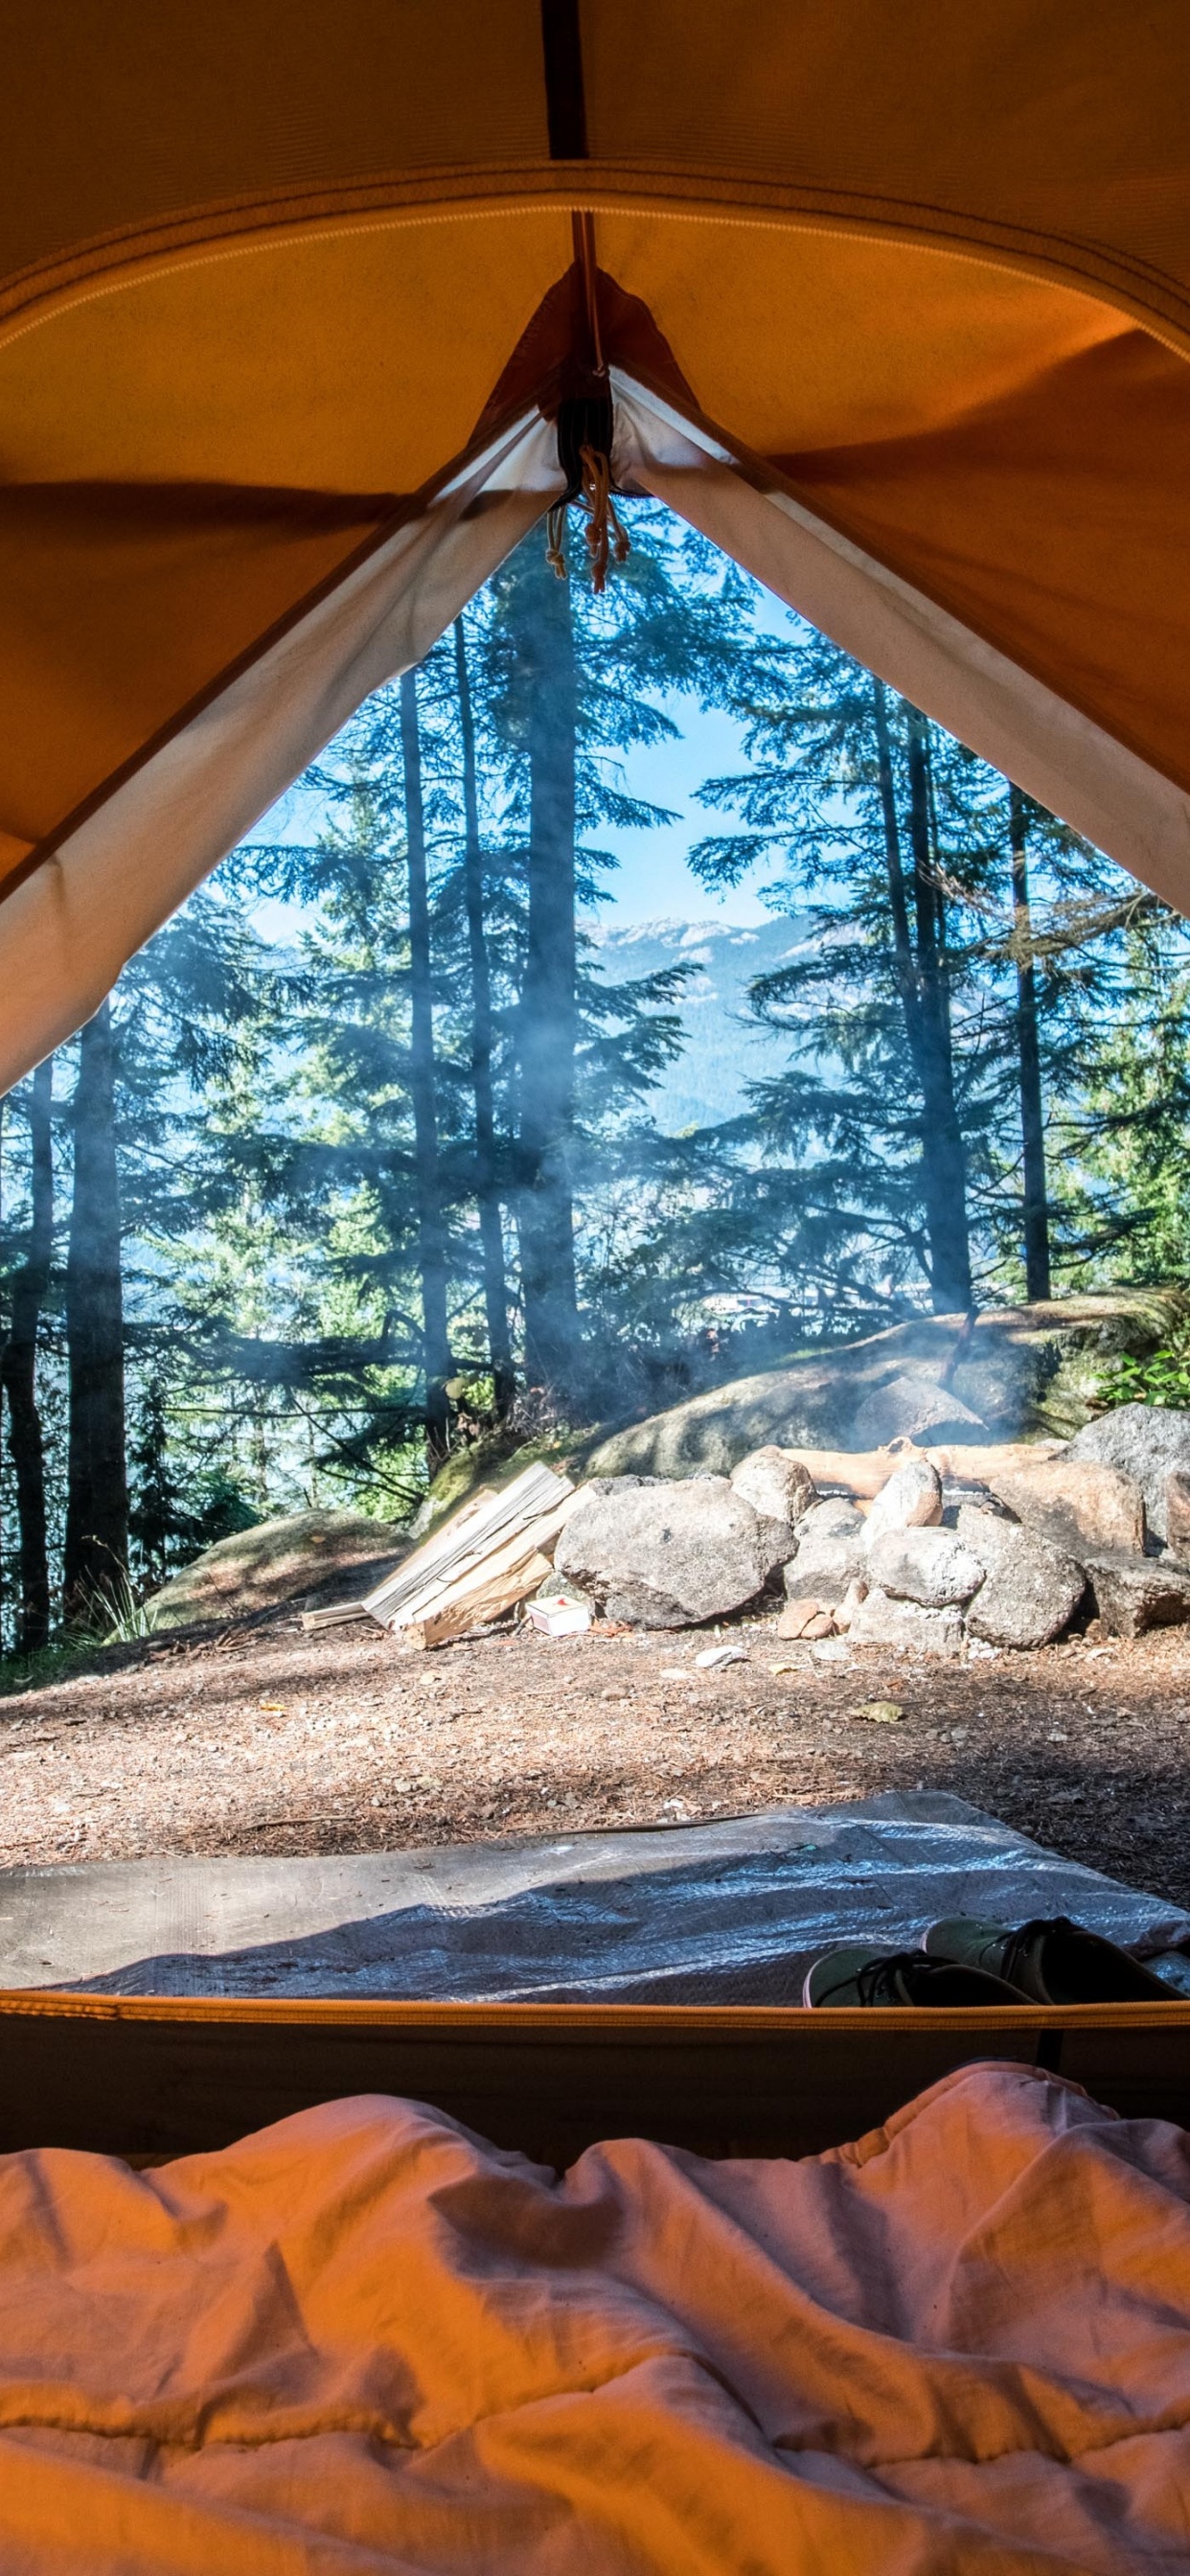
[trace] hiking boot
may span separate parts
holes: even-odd
[[[910,2006],[962,2008],[972,2006],[1019,2005],[1018,1989],[979,1966],[959,1965],[926,1957],[921,1949],[886,1954],[863,1946],[844,1946],[831,1950],[813,1963],[803,1983],[803,2004],[808,2008]]]
[[[1057,2006],[1171,1999],[1171,1990],[1160,1978],[1108,1939],[1088,1931],[1067,1918],[1033,1919],[1017,1929],[972,1918],[956,1918],[931,1924],[923,1939],[923,1953],[930,1959],[988,1973],[1012,1985],[1019,2000]]]

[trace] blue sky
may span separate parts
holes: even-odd
[[[691,699],[674,698],[668,708],[683,731],[680,739],[634,750],[624,764],[625,782],[630,792],[676,812],[676,822],[647,831],[603,834],[621,862],[611,886],[612,899],[603,916],[626,923],[669,916],[750,925],[772,917],[755,892],[744,887],[717,898],[698,882],[685,864],[685,851],[714,828],[715,817],[693,799],[702,780],[742,764],[739,728],[725,714],[701,712]]]
[[[634,749],[624,762],[624,781],[630,793],[674,812],[675,821],[644,831],[602,831],[600,839],[621,862],[600,917],[604,921],[626,924],[673,917],[752,927],[772,916],[755,891],[744,887],[716,897],[696,880],[684,862],[687,849],[714,827],[714,817],[694,800],[702,780],[742,764],[739,727],[723,713],[703,713],[693,699],[675,696],[665,703],[681,731],[676,739]],[[314,805],[292,789],[248,837],[261,840],[299,838],[318,827]],[[263,938],[280,941],[293,937],[301,919],[300,910],[268,899],[253,906],[253,921]]]

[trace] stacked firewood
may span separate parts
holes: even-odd
[[[539,1463],[530,1466],[502,1491],[481,1487],[428,1539],[364,1598],[303,1614],[306,1629],[328,1626],[366,1614],[413,1646],[437,1647],[496,1620],[536,1591],[551,1569],[553,1547],[579,1494],[572,1481]]]

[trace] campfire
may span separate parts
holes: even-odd
[[[922,1448],[903,1438],[880,1450],[799,1450],[770,1442],[745,1454],[728,1474],[594,1476],[581,1483],[534,1462],[501,1491],[481,1488],[368,1595],[304,1613],[311,1630],[367,1615],[422,1649],[480,1634],[531,1600],[565,1602],[568,1616],[536,1621],[548,1633],[573,1634],[594,1618],[644,1629],[697,1628],[784,1593],[779,1635],[810,1644],[845,1635],[851,1644],[946,1656],[1044,1647],[1081,1622],[1127,1637],[1190,1619],[1190,1470],[1169,1462],[1169,1423],[1138,1404],[1089,1424],[1072,1440]]]

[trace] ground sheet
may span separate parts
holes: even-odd
[[[1190,1991],[1190,1958],[1173,1955],[1173,1945],[1190,1941],[1190,1920],[1177,1908],[1047,1849],[956,1797],[929,1792],[883,1795],[830,1808],[787,1807],[716,1824],[318,1857],[191,1857],[0,1871],[0,1987],[73,1986],[124,1993],[387,1996],[411,1999],[799,2003],[805,1966],[832,1942],[861,1938],[892,1949],[917,1941],[931,1920],[967,1913],[1013,1922],[1063,1912],[1162,1961],[1180,1991]]]

